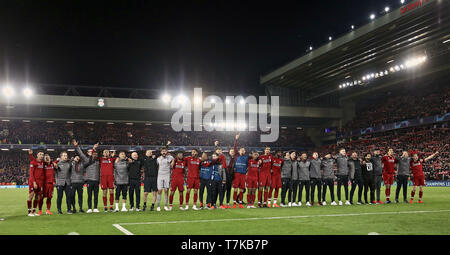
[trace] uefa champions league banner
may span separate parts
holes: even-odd
[[[359,129],[353,130],[349,132],[337,133],[337,139],[341,139],[347,137],[354,136],[358,136],[373,133],[393,130],[403,128],[436,123],[441,122],[450,121],[450,113],[445,113],[447,114],[441,115],[429,116],[427,117],[407,120],[399,122],[392,123],[370,127],[363,129]]]
[[[450,187],[450,181],[426,181],[426,186],[429,187]]]

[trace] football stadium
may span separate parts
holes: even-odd
[[[31,82],[25,85],[5,81],[0,86],[0,235],[392,235],[450,235],[450,163],[449,158],[450,126],[450,1],[440,0],[402,1],[370,16],[364,25],[349,27],[347,32],[317,47],[309,46],[304,54],[283,65],[261,73],[255,93],[245,90],[232,92],[200,85],[193,89],[143,88],[91,85],[73,85]],[[227,111],[227,116],[214,115],[219,106]],[[275,134],[277,138],[267,142],[261,138]],[[233,109],[230,123],[228,108]],[[258,121],[250,121],[258,113]],[[189,110],[181,110],[186,104]]]

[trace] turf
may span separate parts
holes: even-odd
[[[265,234],[282,235],[301,235],[305,234],[320,235],[326,234],[363,235],[374,232],[384,235],[450,235],[450,211],[449,188],[437,187],[427,187],[424,191],[424,204],[415,203],[411,204],[367,205],[311,207],[272,208],[252,209],[239,209],[190,211],[179,211],[177,204],[172,211],[110,213],[59,215],[32,217],[26,216],[26,200],[28,189],[0,189],[0,218],[5,218],[0,223],[0,235],[63,235],[74,232],[84,235],[122,235],[125,234],[112,225],[119,224],[133,234],[162,235],[183,235],[187,234],[204,235],[255,235]],[[53,198],[52,211],[56,212],[56,198]],[[104,210],[100,195],[99,200],[100,211]],[[128,224],[131,223],[147,223],[152,222],[154,224]],[[65,201],[63,201],[63,211],[65,212]],[[84,198],[88,197],[85,190]],[[174,201],[179,201],[176,196]]]

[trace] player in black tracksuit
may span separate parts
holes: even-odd
[[[143,161],[144,173],[144,200],[143,211],[145,211],[147,207],[147,198],[149,193],[152,192],[153,197],[152,198],[152,204],[150,210],[152,211],[154,210],[154,206],[156,202],[158,188],[157,190],[158,165],[157,162],[157,158],[155,154],[153,154],[151,150],[147,150],[144,157]]]
[[[364,192],[364,199],[366,204],[375,203],[376,203],[375,198],[375,191],[376,187],[375,183],[375,179],[374,164],[372,160],[371,155],[370,153],[367,153],[361,167],[363,180]],[[367,193],[370,188],[370,200],[368,201]]]
[[[360,160],[357,156],[357,152],[353,152],[350,160],[349,160],[352,166],[351,181],[350,202],[352,205],[353,203],[353,196],[356,189],[357,186],[358,188],[358,204],[362,204],[362,199],[363,183],[361,169],[361,164]]]

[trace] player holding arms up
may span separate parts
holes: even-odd
[[[82,161],[85,166],[87,184],[88,204],[88,208],[87,213],[91,213],[93,212],[97,213],[99,212],[97,208],[98,203],[98,199],[100,179],[100,165],[98,159],[98,155],[96,151],[98,144],[94,144],[93,149],[87,151],[88,156],[86,156],[78,145],[78,142],[74,141],[75,148]],[[94,205],[92,208],[92,195],[94,201]]]
[[[273,207],[280,207],[277,203],[278,196],[279,192],[279,190],[282,186],[281,175],[281,169],[283,162],[282,153],[279,149],[275,152],[275,156],[272,159],[272,169],[271,184],[271,188],[269,193],[268,206],[271,207],[271,200],[273,192],[273,190],[275,190]]]
[[[258,186],[259,186],[258,191],[258,207],[262,207],[260,206],[267,207],[267,202],[269,194],[270,186],[271,186],[272,166],[272,159],[273,157],[270,152],[270,147],[266,147],[264,151],[264,155],[260,156],[259,159],[259,165],[261,166],[259,175]],[[264,194],[263,196],[263,192],[264,190]]]
[[[394,152],[392,148],[388,148],[388,154],[386,155],[382,158],[383,168],[383,180],[386,187],[385,193],[386,195],[386,202],[387,204],[391,203],[390,198],[390,188],[394,181],[395,172],[394,165],[398,162],[394,155]]]
[[[423,187],[425,184],[423,169],[423,162],[426,162],[431,159],[435,157],[439,152],[436,152],[428,157],[424,159],[419,159],[418,152],[410,152],[413,156],[412,160],[410,164],[413,175],[413,188],[411,192],[411,198],[409,202],[409,203],[413,203],[415,192],[418,185],[419,189],[419,198],[418,203],[423,203],[422,199],[423,195]]]
[[[248,168],[249,160],[249,156],[247,155],[244,147],[239,148],[239,154],[237,158],[236,157],[235,165],[233,183],[234,192],[233,199],[234,201],[233,206],[234,210],[237,207],[236,202],[238,198],[238,190],[240,191],[239,198],[239,208],[244,208],[243,203],[243,196],[246,186],[246,176]],[[236,137],[235,146],[237,146],[237,141],[239,137],[239,133]]]
[[[256,196],[256,190],[258,187],[258,174],[261,160],[258,160],[258,156],[259,156],[257,152],[252,152],[252,157],[248,162],[248,170],[246,178],[246,182],[248,190],[247,195],[247,204],[248,202],[247,208],[256,208],[254,205],[255,200]],[[241,209],[242,202],[241,198],[240,200],[241,202],[240,207]]]
[[[107,212],[107,196],[109,191],[110,211],[113,212],[114,194],[114,163],[116,159],[114,151],[110,156],[110,150],[103,150],[103,157],[99,157],[100,166],[101,178],[101,188],[103,192],[103,197],[104,211]]]

